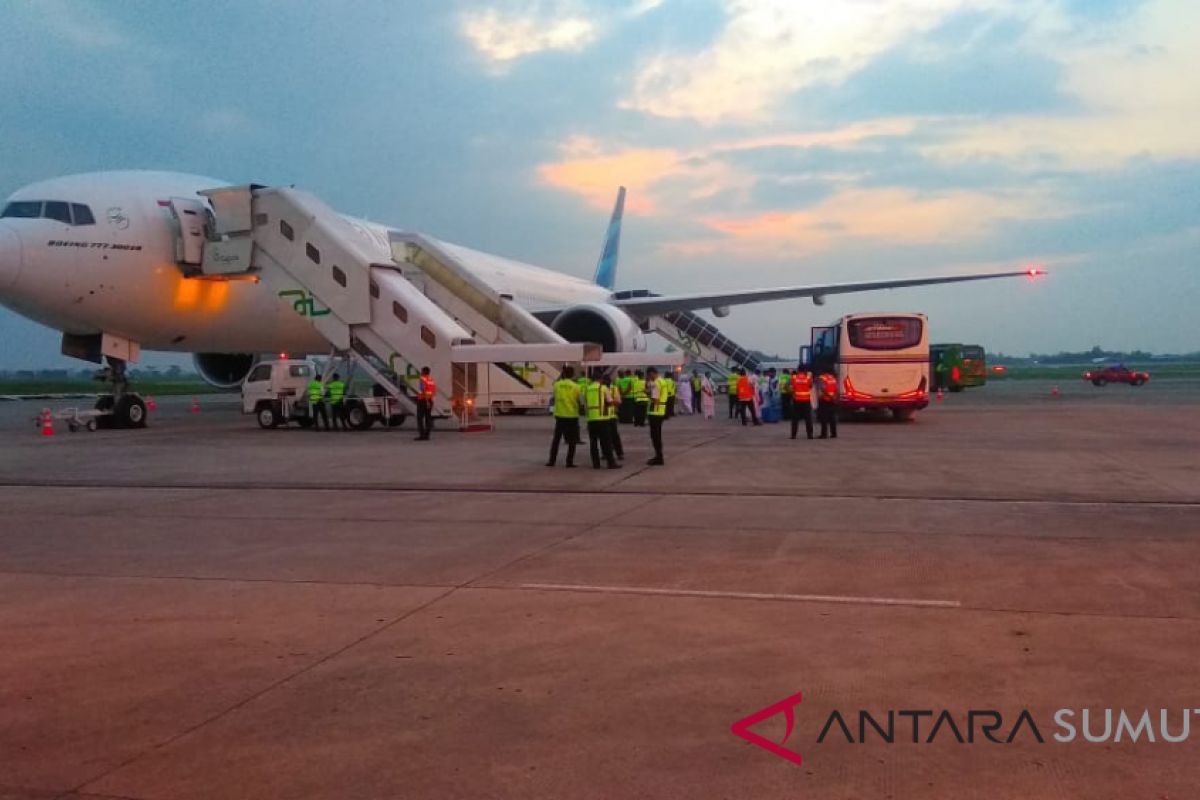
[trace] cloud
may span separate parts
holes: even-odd
[[[678,211],[682,205],[732,191],[748,199],[756,179],[755,175],[729,160],[732,154],[772,149],[847,148],[872,140],[906,135],[914,131],[915,119],[864,120],[844,127],[821,130],[766,134],[715,141],[707,147],[685,150],[668,147],[610,148],[590,137],[576,135],[561,146],[561,159],[538,167],[538,177],[544,184],[579,195],[591,206],[602,209],[610,205],[615,187],[621,183],[629,189],[627,211],[632,214],[651,214],[671,210]]]
[[[32,7],[34,14],[52,34],[69,44],[91,50],[107,49],[117,47],[127,43],[127,38],[113,22],[98,11],[96,6],[86,3],[69,3],[64,0],[43,0]]]
[[[589,5],[581,0],[514,0],[498,8],[465,12],[461,17],[461,33],[481,56],[487,59],[493,71],[500,73],[522,58],[549,51],[581,51],[617,25],[639,18],[660,7],[665,0],[630,0],[626,3],[605,2]]]
[[[1001,193],[960,190],[921,195],[903,188],[862,189],[850,187],[804,210],[774,211],[746,217],[708,216],[701,221],[724,238],[670,245],[669,251],[691,255],[724,253],[764,258],[793,257],[831,248],[848,240],[869,240],[907,245],[922,245],[980,239],[1006,221],[1064,214],[1046,195],[1036,192]]]
[[[593,20],[564,4],[527,3],[519,8],[507,11],[492,9],[465,13],[462,17],[462,34],[482,56],[488,60],[494,69],[502,70],[518,59],[546,51],[576,51],[584,48],[596,38],[598,30]]]
[[[763,120],[786,95],[820,84],[838,84],[883,52],[916,33],[932,29],[954,11],[988,4],[982,0],[847,0],[835,3],[802,3],[791,0],[725,0],[728,23],[715,43],[695,54],[660,53],[643,64],[629,96],[622,101],[622,107],[664,117],[693,119],[709,124],[724,120]]]
[[[1200,26],[1200,6],[1190,0],[1155,0],[1121,17],[1121,25],[1105,29],[1104,34],[1064,41],[1052,31],[1036,34],[1043,50],[1056,52],[1064,68],[1061,91],[1073,98],[1078,110],[1072,113],[1048,113],[983,120],[964,120],[949,132],[944,141],[924,148],[927,156],[953,163],[984,159],[1000,159],[1038,169],[1048,164],[1075,169],[1112,169],[1133,157],[1147,156],[1159,160],[1200,157],[1200,138],[1194,134],[1200,127],[1200,82],[1189,77],[1200,74],[1200,52],[1195,45],[1195,32]]]

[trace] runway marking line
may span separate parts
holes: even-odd
[[[534,583],[519,584],[521,589],[554,591],[667,596],[729,599],[762,600],[892,606],[946,608],[962,608],[962,602],[955,600],[804,594],[768,593],[657,588],[650,587]]]

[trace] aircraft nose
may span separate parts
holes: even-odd
[[[0,222],[0,291],[10,288],[16,281],[20,274],[22,263],[22,250],[20,238],[13,229]]]

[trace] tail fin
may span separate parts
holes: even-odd
[[[594,282],[598,285],[610,290],[614,288],[618,263],[620,238],[626,191],[626,187],[620,186],[611,218],[606,233],[602,252],[595,271]]]

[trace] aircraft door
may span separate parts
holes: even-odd
[[[169,205],[175,226],[175,259],[183,267],[186,274],[193,274],[199,271],[203,261],[203,256],[206,239],[206,229],[211,213],[207,205],[199,200],[186,198],[170,198]]]

